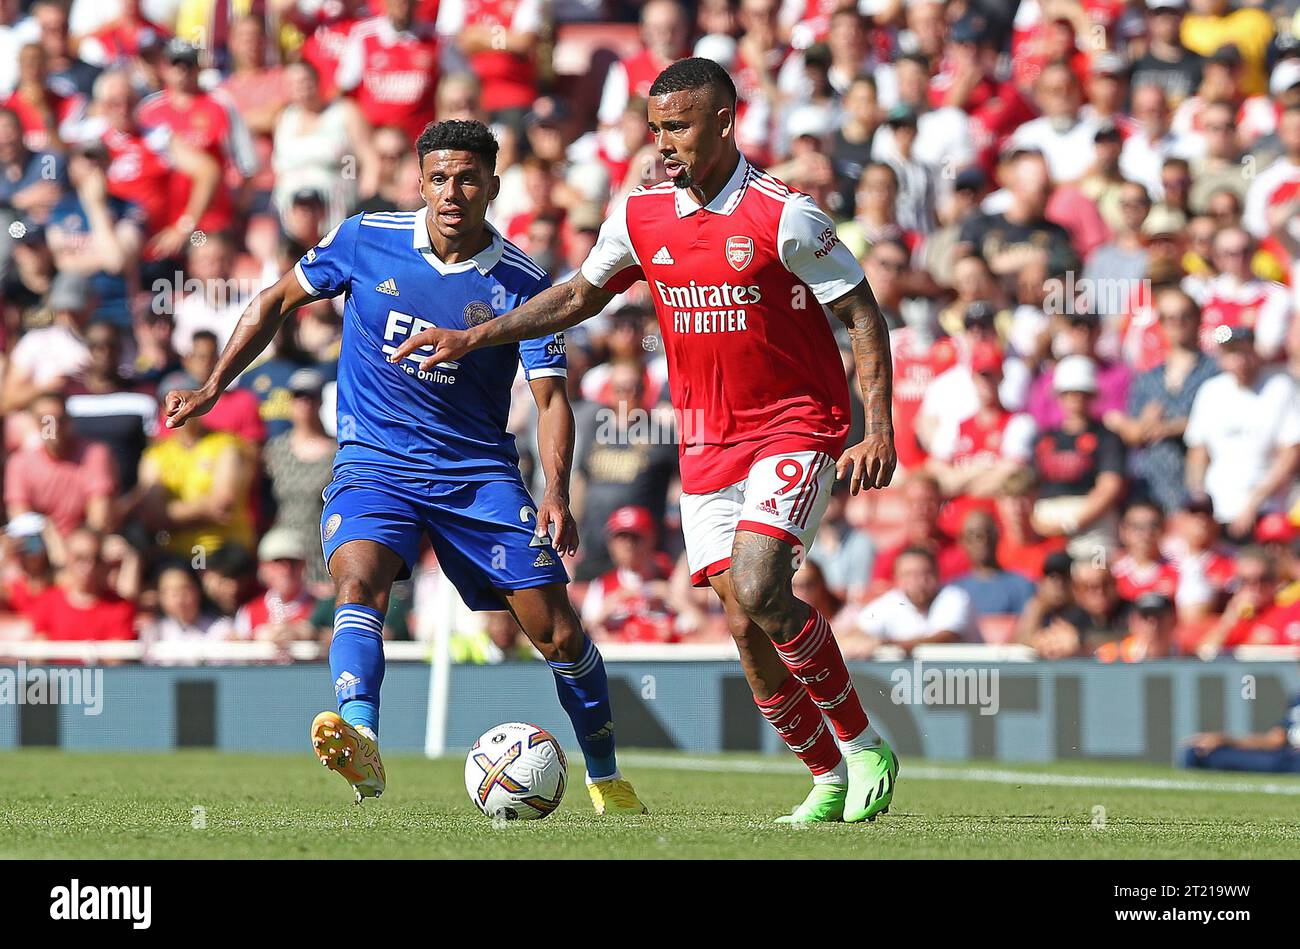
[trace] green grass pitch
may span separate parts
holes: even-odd
[[[770,822],[802,798],[808,783],[791,760],[734,756],[696,757],[627,752],[622,765],[654,813],[645,817],[610,822],[594,817],[577,769],[561,809],[545,820],[495,825],[471,807],[462,785],[462,760],[393,756],[386,760],[390,790],[381,800],[354,807],[344,781],[317,765],[309,753],[280,756],[209,752],[93,754],[29,750],[0,753],[0,858],[464,858],[1283,858],[1300,851],[1300,777],[1197,774],[1134,764],[956,765],[905,760],[892,813],[873,824],[784,827]]]

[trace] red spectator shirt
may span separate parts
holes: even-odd
[[[1005,568],[1013,570],[1035,581],[1042,580],[1045,561],[1052,553],[1064,550],[1068,544],[1066,538],[1058,536],[1045,538],[1024,545],[1016,543],[1004,526],[1000,530],[1000,537],[997,549],[997,562]]]
[[[293,624],[310,619],[316,604],[314,598],[304,589],[296,599],[286,602],[276,593],[269,591],[247,603],[236,614],[235,622],[238,635],[244,638],[250,638],[258,628],[268,624]]]
[[[712,492],[744,480],[757,459],[788,452],[819,451],[838,458],[849,428],[849,394],[839,352],[822,305],[848,294],[865,278],[860,264],[838,239],[833,225],[811,200],[741,159],[729,182],[707,207],[699,207],[691,193],[668,182],[636,190],[613,210],[581,270],[585,280],[618,293],[643,277],[648,281],[665,348],[673,404],[682,422],[679,449],[682,489],[692,495]]]
[[[1032,451],[1032,421],[1025,415],[1002,410],[988,421],[983,420],[983,413],[979,412],[960,423],[950,446],[945,446],[943,450],[947,463],[958,468],[989,467],[1009,457],[1027,462]],[[950,499],[943,509],[940,524],[945,531],[955,534],[959,532],[970,512],[978,510],[994,513],[996,506],[994,499],[976,497],[972,495],[959,495]],[[1014,437],[1007,439],[1009,424],[1019,417]]]
[[[79,441],[72,446],[67,457],[57,458],[49,454],[42,444],[11,455],[5,467],[5,503],[11,509],[36,511],[49,517],[61,534],[67,534],[84,522],[87,504],[91,499],[113,496],[117,485],[115,466],[109,448],[101,442]]]
[[[417,22],[400,34],[387,18],[380,16],[363,20],[353,30],[335,75],[339,88],[354,95],[360,111],[372,126],[394,125],[402,129],[413,144],[427,124],[435,118],[435,95],[440,73],[440,43],[432,25]]]
[[[1173,601],[1178,588],[1179,574],[1177,565],[1163,558],[1152,564],[1140,565],[1127,553],[1117,559],[1112,567],[1112,574],[1115,580],[1118,594],[1124,601],[1133,602],[1142,594],[1150,592],[1160,593]]]
[[[99,597],[88,607],[72,604],[63,588],[54,586],[40,594],[29,607],[26,613],[38,635],[50,640],[130,640],[135,638],[134,622],[135,616],[135,605],[111,592]]]
[[[671,61],[660,60],[650,49],[644,49],[630,57],[623,59],[621,63],[627,77],[628,98],[636,97],[648,98],[650,87],[659,74],[670,65]]]
[[[594,617],[607,596],[621,590],[628,595],[620,607],[603,625],[611,639],[623,642],[677,642],[678,638],[673,628],[673,616],[666,603],[649,588],[652,583],[666,579],[668,574],[661,565],[652,563],[645,572],[616,568],[608,571],[591,584],[582,608],[585,617]]]
[[[251,176],[257,169],[257,159],[247,129],[224,98],[201,92],[190,96],[188,102],[181,106],[169,91],[164,90],[145,98],[137,109],[137,120],[144,129],[165,128],[191,146],[209,154],[222,168],[225,179],[218,185],[208,206],[199,219],[197,229],[212,232],[227,230],[233,222],[234,208],[229,186],[232,174]],[[179,214],[188,203],[192,182],[187,176],[175,175],[170,178],[170,201]]]
[[[1285,607],[1274,604],[1255,616],[1243,619],[1233,626],[1224,641],[1224,648],[1233,648],[1243,645],[1300,645],[1300,602]]]
[[[16,90],[0,105],[13,111],[17,116],[23,131],[23,144],[29,151],[40,152],[47,150],[51,143],[50,136],[40,112]],[[45,106],[53,114],[56,129],[82,106],[84,99],[79,95],[62,96],[58,95],[47,88],[45,92]]]
[[[333,21],[320,24],[306,40],[301,51],[302,60],[312,66],[318,74],[320,95],[323,101],[332,101],[337,93],[335,74],[354,27],[362,20],[358,17],[344,17]]]
[[[149,235],[155,234],[176,221],[184,213],[184,205],[175,206],[169,198],[173,191],[172,178],[185,177],[173,167],[166,150],[170,135],[166,129],[159,129],[147,135],[111,129],[103,135],[110,159],[107,175],[109,192],[114,196],[137,205],[144,212]],[[185,188],[190,186],[186,177]]]
[[[1283,285],[1270,281],[1254,279],[1243,283],[1224,276],[1216,276],[1206,284],[1204,297],[1201,301],[1202,320],[1199,340],[1202,350],[1208,353],[1216,353],[1215,331],[1220,327],[1249,326],[1261,342],[1272,348],[1280,347],[1286,338],[1291,318],[1291,296]]]
[[[472,70],[481,83],[481,106],[488,114],[500,110],[531,107],[538,94],[538,73],[534,56],[501,49],[489,49],[474,53],[469,57]],[[504,32],[536,33],[540,26],[539,0],[443,0],[439,7],[438,32],[450,40],[466,26],[483,26]]]
[[[155,45],[161,44],[172,36],[169,30],[142,17],[132,22],[120,19],[104,27],[82,40],[83,47],[87,45],[94,47],[94,65],[107,66],[131,60],[140,54],[142,42],[146,40]],[[88,59],[88,55],[83,54],[82,59]]]
[[[940,530],[928,544],[906,541],[884,550],[879,554],[873,564],[872,580],[892,582],[894,574],[894,565],[897,558],[905,549],[914,546],[928,547],[936,556],[940,582],[945,584],[970,571],[971,565],[968,555],[957,541]],[[1004,561],[1007,567],[1018,571],[1022,569],[1020,563],[1013,561]]]
[[[928,387],[941,373],[954,364],[956,358],[954,346],[945,339],[931,342],[917,335],[911,327],[903,327],[890,332],[891,355],[893,366],[893,416],[897,457],[900,466],[906,469],[916,468],[924,464],[927,454],[916,436],[915,423]]]

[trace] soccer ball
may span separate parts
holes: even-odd
[[[471,800],[488,817],[507,820],[544,818],[560,805],[567,785],[567,759],[558,741],[546,730],[531,724],[514,722],[498,725],[482,735],[469,751],[465,766],[465,784]]]

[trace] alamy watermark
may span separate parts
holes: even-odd
[[[890,678],[894,685],[889,697],[895,705],[954,706],[976,706],[981,715],[996,715],[1000,707],[999,690],[999,670],[995,668],[954,667],[949,665],[925,667],[923,661],[914,659],[910,668],[905,666],[893,671]]]
[[[94,668],[61,668],[29,667],[26,662],[20,660],[14,668],[0,668],[0,705],[47,705],[80,706],[84,715],[97,716],[103,712],[103,669]]]

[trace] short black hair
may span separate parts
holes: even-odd
[[[245,547],[237,543],[227,543],[207,557],[206,570],[222,577],[235,578],[250,576],[257,571],[257,562]]]
[[[726,103],[734,107],[737,97],[735,85],[731,77],[723,67],[713,60],[700,57],[690,57],[671,64],[656,77],[649,90],[650,97],[708,87],[715,89]]]
[[[465,151],[480,157],[487,164],[490,174],[495,172],[499,144],[489,128],[481,121],[455,119],[429,123],[418,138],[416,144],[417,159],[422,168],[424,156],[433,151],[444,150]]]

